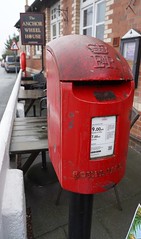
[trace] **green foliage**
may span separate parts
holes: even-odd
[[[5,44],[5,48],[6,50],[10,50],[13,40],[15,40],[17,43],[19,40],[19,36],[16,36],[14,33],[12,37],[10,35],[9,37]]]

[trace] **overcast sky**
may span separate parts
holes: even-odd
[[[4,44],[9,37],[10,34],[11,38],[15,32],[16,35],[18,35],[18,31],[17,30],[14,26],[16,23],[20,18],[20,13],[25,11],[25,8],[26,0],[3,0],[1,5],[0,20],[0,58],[5,48],[5,44]],[[34,1],[35,0],[28,0],[28,4],[31,5]]]

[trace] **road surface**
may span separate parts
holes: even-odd
[[[4,68],[0,66],[0,121],[1,119],[5,109],[10,96],[15,82],[17,76],[16,73],[7,73]]]

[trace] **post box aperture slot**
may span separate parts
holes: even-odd
[[[116,126],[116,116],[108,116],[104,117],[96,117],[92,118],[91,123],[91,137],[90,144],[91,142],[90,149],[90,159],[96,159],[100,157],[104,157],[106,156],[113,155],[114,151],[115,138]]]
[[[116,96],[113,91],[109,91],[97,92],[98,91],[94,92],[94,94],[97,100],[100,101],[106,101],[115,100],[116,98]]]

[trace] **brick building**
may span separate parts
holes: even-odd
[[[107,2],[111,3],[108,7],[106,14],[105,20],[109,22],[109,26],[105,26],[105,31],[104,40],[116,48],[117,51],[119,51],[122,37],[131,29],[133,29],[137,31],[137,32],[141,32],[141,1],[139,0],[112,0]],[[141,117],[140,117],[132,128],[130,136],[131,140],[131,144],[139,150],[138,146],[141,146]],[[139,60],[139,64],[138,81],[137,88],[135,89],[134,100],[134,105],[141,115],[141,71],[140,62]],[[114,41],[114,40],[118,41],[116,45]],[[141,49],[138,50],[141,52]]]
[[[134,29],[136,31],[140,34],[141,30],[141,0],[59,0],[35,0],[31,6],[26,6],[26,12],[40,12],[44,13],[45,17],[45,40],[46,44],[50,41],[61,36],[71,34],[79,34],[90,35],[98,38],[106,42],[114,47],[118,51],[120,51],[121,39],[130,29]],[[45,70],[45,54],[46,46],[31,46],[21,46],[21,50],[26,51],[27,63],[27,71],[30,73],[38,73],[43,67]],[[141,146],[141,116],[133,127],[131,131],[131,142],[134,146],[139,145]],[[141,115],[141,79],[140,58],[138,62],[139,66],[139,71],[137,77],[138,84],[135,90],[134,105]],[[18,21],[15,26],[20,29],[20,21]],[[141,51],[140,49],[137,50]]]

